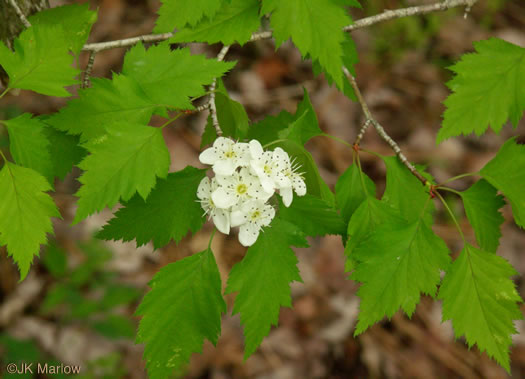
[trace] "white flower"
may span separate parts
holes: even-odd
[[[203,151],[199,157],[200,162],[204,164],[213,165],[213,171],[219,175],[232,175],[238,167],[245,167],[249,166],[250,156],[248,143],[237,143],[230,139],[223,137],[218,137],[213,144],[213,146]]]
[[[291,203],[293,198],[292,188],[298,196],[304,196],[306,193],[306,185],[303,178],[302,174],[296,171],[301,167],[291,162],[287,155],[285,167],[282,172],[290,181],[291,185],[288,187],[284,187],[280,189],[280,193],[283,199],[283,204],[287,207],[289,207]]]
[[[286,152],[280,148],[276,148],[273,152],[268,151],[264,151],[260,143],[256,139],[249,142],[250,153],[253,159],[250,162],[251,167],[259,178],[264,189],[268,192],[272,192],[277,188],[282,188],[291,186],[291,182],[282,172],[283,168],[285,167],[288,156]]]
[[[239,241],[243,246],[250,246],[254,244],[257,239],[260,232],[261,228],[270,224],[275,215],[275,209],[271,206],[260,200],[252,200],[242,204],[239,208],[231,213],[231,227],[240,226]]]
[[[217,182],[219,183],[219,187],[212,193],[212,198],[217,207],[226,209],[251,199],[257,199],[265,201],[269,199],[273,194],[273,190],[270,194],[263,189],[257,176],[252,175],[247,168],[241,168],[239,172],[235,171],[232,175],[228,176],[217,175]]]
[[[219,186],[215,178],[210,181],[209,177],[204,177],[200,183],[197,190],[197,196],[200,200],[201,206],[208,215],[212,218],[215,225],[219,231],[225,234],[229,234],[230,230],[230,212],[224,209],[218,208],[212,200],[212,192]]]

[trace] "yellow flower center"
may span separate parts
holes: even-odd
[[[268,165],[264,165],[264,168],[263,169],[266,174],[271,174],[272,170],[270,166]]]
[[[251,218],[253,221],[257,220],[260,216],[261,214],[259,210],[256,211],[251,214]]]
[[[226,152],[225,151],[224,156],[227,158],[234,158],[236,155],[234,151],[231,150]]]
[[[244,184],[239,184],[236,189],[237,193],[241,195],[245,194],[247,191],[247,186]]]

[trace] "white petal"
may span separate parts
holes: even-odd
[[[237,199],[235,195],[231,193],[226,191],[223,187],[220,187],[214,191],[211,196],[212,200],[216,207],[224,209],[226,209],[236,204],[237,203]]]
[[[236,227],[241,225],[245,223],[247,221],[247,217],[246,213],[239,210],[237,210],[231,212],[231,225],[232,227]]]
[[[287,207],[289,207],[292,202],[293,198],[293,192],[291,187],[280,188],[280,195],[282,196],[283,204]]]
[[[303,179],[299,178],[294,178],[293,183],[293,187],[295,191],[298,196],[304,196],[306,193],[306,185]]]
[[[204,177],[201,181],[198,187],[197,192],[197,197],[202,200],[204,199],[208,199],[210,197],[211,193],[211,185],[210,180],[208,177]]]
[[[229,212],[226,211],[221,209],[215,209],[212,213],[212,218],[214,223],[216,227],[221,233],[225,234],[229,234],[230,230],[230,221]]]
[[[258,222],[259,226],[268,226],[271,222],[275,216],[275,210],[272,206],[268,205],[265,205],[262,215],[259,221]]]
[[[287,178],[284,174],[281,173],[274,175],[272,178],[277,187],[280,188],[290,187],[293,185],[292,184],[289,178]]]
[[[205,150],[199,155],[199,159],[201,163],[205,164],[212,165],[217,161],[219,157],[215,148],[214,147],[210,147]]]
[[[239,241],[243,246],[247,247],[253,245],[256,241],[259,234],[260,228],[258,228],[255,224],[251,223],[244,223],[240,228],[239,237]]]
[[[219,137],[214,141],[213,145],[217,150],[223,152],[232,150],[232,146],[234,145],[234,141],[230,139],[223,137]]]
[[[215,177],[218,185],[225,186],[231,185],[235,183],[236,181],[232,175],[227,176],[225,175],[216,175]]]
[[[260,157],[263,153],[263,148],[259,141],[255,140],[251,140],[249,143],[249,147],[252,158],[256,158]]]
[[[227,159],[229,160],[217,160],[213,166],[213,171],[218,175],[222,175],[226,176],[231,175],[233,174],[236,168],[236,167],[231,159]]]
[[[260,176],[261,182],[261,184],[264,190],[268,193],[273,193],[275,189],[275,184],[273,180],[267,176],[266,175],[264,176]]]

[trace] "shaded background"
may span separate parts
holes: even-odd
[[[154,252],[150,245],[136,249],[133,243],[109,243],[93,240],[92,235],[112,214],[108,210],[71,228],[79,171],[75,171],[57,186],[56,200],[65,220],[55,222],[56,239],[42,252],[26,280],[18,284],[18,272],[3,247],[0,251],[0,359],[3,364],[18,360],[81,364],[85,378],[145,378],[141,346],[132,343],[138,319],[132,316],[151,279],[160,267],[206,248],[211,230],[209,222],[198,234]],[[455,342],[450,322],[441,324],[441,304],[424,296],[411,321],[398,312],[391,321],[383,321],[356,338],[352,336],[358,310],[357,285],[344,274],[343,248],[339,237],[330,237],[310,240],[310,249],[296,249],[303,282],[292,284],[293,309],[283,308],[279,322],[252,357],[243,362],[243,338],[238,316],[225,315],[217,348],[206,342],[203,354],[193,356],[185,377],[192,378],[352,378],[375,377],[403,378],[506,377],[506,372],[474,347],[469,351],[462,338]],[[439,183],[459,173],[479,171],[508,137],[525,132],[523,121],[516,131],[507,125],[499,136],[489,132],[481,137],[456,138],[435,146],[435,139],[448,90],[444,84],[452,75],[445,68],[455,62],[461,54],[472,51],[472,42],[495,36],[525,47],[525,5],[522,1],[480,0],[466,20],[462,9],[397,20],[353,32],[360,56],[356,78],[375,117],[398,143],[412,162],[426,164]],[[322,129],[352,143],[364,119],[360,108],[327,84],[322,76],[314,78],[309,61],[303,62],[299,52],[288,42],[276,51],[272,41],[262,41],[233,47],[226,59],[239,62],[224,81],[232,97],[243,104],[254,122],[284,109],[293,112],[307,87]],[[158,1],[130,0],[90,1],[91,6],[100,12],[89,42],[108,41],[152,32]],[[201,166],[197,159],[206,113],[184,117],[164,130],[172,161],[172,172],[188,165]],[[352,150],[334,141],[319,136],[307,145],[320,167],[321,175],[332,188],[339,175],[352,163]],[[53,112],[65,104],[65,99],[46,97],[24,90],[17,96],[9,95],[0,102],[0,118],[10,118],[24,111],[42,114]],[[505,206],[502,244],[497,252],[510,261],[522,276],[525,271],[524,249],[525,235],[513,222],[509,206]],[[224,282],[231,267],[243,257],[245,249],[240,246],[235,235],[216,234],[212,245]],[[109,77],[120,70],[125,49],[114,49],[97,54],[93,75]],[[511,358],[513,378],[525,376],[525,344],[524,323],[518,321]],[[462,247],[461,238],[438,203],[436,230],[456,255]],[[365,172],[376,181],[380,194],[384,187],[385,168],[382,162],[370,154],[360,154]],[[363,11],[352,9],[355,19],[390,9],[419,4],[409,1],[368,1]],[[385,154],[393,154],[372,129],[367,132],[361,146]],[[446,199],[460,218],[468,241],[475,237],[463,216],[463,208],[454,196]],[[220,45],[193,44],[191,50],[212,57],[218,53]],[[471,177],[452,183],[457,190],[466,189],[472,182]],[[519,292],[525,296],[524,281],[517,277]],[[0,146],[7,146],[6,136],[0,134]],[[226,296],[231,311],[234,296]],[[88,57],[82,56],[79,63],[84,67]],[[51,1],[53,7],[67,2]]]

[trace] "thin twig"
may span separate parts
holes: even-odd
[[[210,95],[209,106],[212,118],[212,122],[218,136],[222,136],[222,131],[220,127],[217,114],[217,110],[215,100],[215,92],[217,84],[217,78],[215,78],[210,88]],[[217,61],[223,61],[226,55],[230,48],[230,45],[227,45],[222,48],[217,56]]]
[[[364,136],[364,135],[370,124],[370,119],[367,119],[361,128],[357,136],[354,144],[358,146],[360,142]]]
[[[370,26],[374,24],[394,19],[406,17],[414,15],[422,15],[438,11],[444,11],[452,8],[464,6],[469,10],[478,0],[447,0],[442,2],[426,5],[417,6],[393,10],[387,10],[382,13],[369,17],[358,20],[353,24],[343,28],[344,31],[350,32],[354,30]]]
[[[387,142],[403,164],[407,167],[414,176],[421,181],[423,185],[427,185],[427,181],[408,160],[401,150],[397,143],[391,138],[377,120],[374,119],[369,109],[367,104],[364,99],[355,79],[347,69],[343,67],[343,71],[345,75],[348,79],[357,97],[367,121],[373,125],[377,132],[384,141]]]
[[[82,50],[85,51],[94,51],[98,52],[101,51],[115,48],[132,46],[140,42],[159,42],[164,41],[172,37],[174,33],[165,33],[161,34],[155,34],[143,35],[135,37],[99,43],[85,44]]]
[[[90,51],[88,62],[85,70],[82,84],[81,88],[88,88],[90,85],[90,78],[94,64],[95,60],[95,57],[97,52],[93,50],[94,51]]]
[[[27,28],[31,27],[31,24],[26,17],[18,5],[15,0],[8,0],[13,9],[14,9],[23,25]]]

